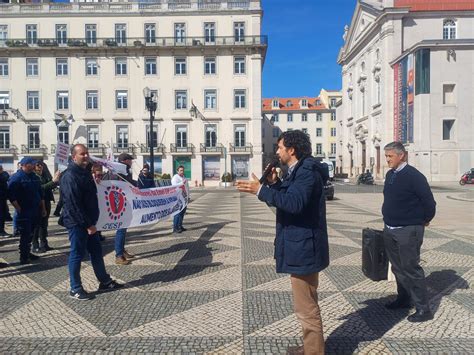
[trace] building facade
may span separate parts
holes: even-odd
[[[470,0],[445,1],[401,0],[358,0],[350,26],[346,26],[343,37],[345,42],[337,61],[342,67],[343,104],[338,110],[338,129],[337,160],[342,172],[354,177],[369,168],[379,178],[384,178],[387,169],[384,158],[383,146],[394,140],[403,141],[409,153],[409,162],[416,167],[431,181],[455,181],[465,171],[474,166],[473,112],[474,96],[473,66],[474,52],[474,3]]]
[[[262,133],[265,158],[267,162],[273,156],[276,151],[277,145],[277,138],[281,132],[292,130],[301,130],[309,135],[312,143],[314,156],[323,159],[331,160],[335,166],[336,160],[336,138],[337,134],[336,115],[336,106],[341,97],[341,93],[337,91],[327,91],[322,89],[318,97],[282,98],[266,98],[263,100],[262,111],[264,118],[264,122],[270,122],[263,125],[264,129]]]
[[[216,184],[226,170],[236,177],[247,177],[250,171],[261,172],[262,163],[261,130],[261,79],[267,44],[267,38],[261,35],[262,10],[260,0],[157,0],[149,2],[89,2],[0,4],[0,114],[0,160],[7,170],[13,170],[20,156],[34,156],[43,159],[53,169],[56,142],[87,144],[92,155],[103,157],[111,150],[115,156],[125,151],[135,157],[134,170],[137,174],[143,163],[149,162],[149,147],[153,143],[155,172],[173,174],[178,165],[184,165],[186,176],[196,183]],[[150,114],[146,107],[143,90],[149,87],[157,103],[152,135],[150,135]]]

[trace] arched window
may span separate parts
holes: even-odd
[[[456,23],[454,20],[450,19],[446,19],[443,23],[443,39],[447,40],[452,39],[456,39]]]

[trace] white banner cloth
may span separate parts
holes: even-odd
[[[173,186],[145,189],[138,189],[127,182],[114,180],[101,181],[97,186],[98,192],[98,200],[100,213],[98,221],[96,225],[97,229],[103,231],[142,226],[156,223],[169,217],[173,216],[181,211],[186,207],[188,199],[188,192],[183,184]]]
[[[100,158],[93,156],[89,156],[91,161],[95,163],[99,164],[108,169],[114,171],[112,172],[119,173],[125,175],[127,175],[127,166],[124,164],[117,162],[115,162]]]

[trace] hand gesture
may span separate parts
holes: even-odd
[[[242,181],[242,180],[237,181],[237,189],[241,192],[245,192],[255,194],[257,194],[261,186],[261,185],[258,178],[252,172],[252,178],[253,180],[246,181]]]
[[[61,175],[61,172],[58,170],[57,170],[54,175],[53,180],[53,182],[58,183],[60,179]]]

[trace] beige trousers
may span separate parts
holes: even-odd
[[[294,304],[294,311],[302,326],[303,330],[304,355],[320,355],[324,354],[324,343],[322,321],[318,301],[317,289],[318,285],[319,273],[315,273],[307,275],[291,275],[291,281]]]

